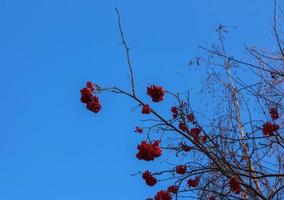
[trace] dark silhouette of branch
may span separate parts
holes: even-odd
[[[118,8],[115,8],[117,16],[118,25],[121,38],[122,41],[121,41],[124,47],[126,54],[128,66],[130,75],[131,87],[132,91],[132,95],[135,96],[135,88],[134,77],[133,72],[131,59],[130,54],[130,49],[127,44],[125,38],[121,23],[121,19],[120,14]]]

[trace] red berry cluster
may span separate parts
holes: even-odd
[[[235,194],[239,194],[240,193],[242,189],[241,190],[241,185],[239,181],[238,181],[236,177],[231,177],[229,183],[229,185],[231,189]]]
[[[178,187],[175,185],[171,185],[173,186],[169,186],[167,190],[169,193],[177,193],[178,191]]]
[[[189,113],[191,114],[188,114],[187,119],[191,122],[193,123],[195,120],[194,114],[193,113]]]
[[[177,118],[179,113],[177,107],[172,107],[171,110],[173,118],[174,119],[176,119]]]
[[[217,199],[213,196],[211,196],[210,195],[209,200],[215,200]]]
[[[198,127],[195,127],[190,130],[190,135],[192,135],[196,144],[197,143],[199,142],[199,135],[201,131],[202,130]]]
[[[273,120],[277,120],[279,117],[279,116],[278,112],[276,108],[270,108],[269,112],[271,117]]]
[[[201,139],[202,143],[206,143],[208,138],[209,137],[205,135],[204,136],[203,135]]]
[[[187,125],[182,121],[180,121],[179,124],[179,129],[185,132],[189,131],[188,130]]]
[[[198,177],[193,178],[195,179],[190,179],[187,181],[188,187],[197,187],[199,183],[200,179],[199,175]]]
[[[162,190],[160,191],[155,195],[154,200],[171,200],[172,199],[170,193],[167,191]]]
[[[159,145],[160,143],[160,141],[154,141],[154,143],[147,143],[146,141],[142,141],[141,144],[138,145],[137,149],[139,150],[136,156],[139,160],[151,161],[160,156],[162,152],[162,151]]]
[[[151,113],[151,109],[149,105],[148,104],[144,104],[146,105],[143,105],[142,109],[142,113],[145,114],[150,114]]]
[[[87,109],[93,112],[98,113],[101,109],[102,107],[99,101],[99,99],[98,97],[93,95],[95,88],[94,84],[88,81],[86,84],[86,85],[87,86],[80,90],[81,95],[81,99],[80,99],[82,103],[86,103],[87,105]]]
[[[186,172],[187,168],[187,166],[183,165],[178,165],[175,170],[177,174],[184,174]]]
[[[149,86],[151,87],[147,87],[147,94],[151,97],[153,102],[158,102],[162,101],[165,94],[163,87],[154,85]]]
[[[265,135],[269,136],[273,135],[273,133],[277,131],[279,129],[279,125],[274,124],[270,122],[265,122],[267,123],[263,124],[263,126],[262,130]]]
[[[93,92],[88,88],[86,87],[80,90],[81,95],[81,99],[80,99],[82,103],[86,103],[90,102],[90,101],[93,96]]]
[[[143,129],[139,127],[136,127],[135,132],[139,133],[143,133]]]
[[[152,186],[153,186],[157,183],[157,179],[154,177],[153,176],[151,172],[149,171],[145,171],[142,176],[142,177],[145,181],[147,185]]]
[[[181,149],[186,152],[190,151],[191,150],[191,146],[190,148],[189,146],[185,144],[181,144]]]

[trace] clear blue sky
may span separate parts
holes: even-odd
[[[79,100],[80,96],[79,91],[88,79],[103,85],[118,85],[124,87],[128,87],[127,67],[123,50],[119,44],[120,40],[116,22],[114,7],[119,6],[128,43],[135,48],[132,52],[139,94],[144,98],[145,87],[152,83],[162,84],[167,90],[178,91],[191,88],[196,89],[199,79],[195,74],[188,72],[187,61],[198,53],[197,44],[210,45],[215,39],[215,29],[220,23],[239,27],[230,33],[227,42],[231,47],[230,52],[241,56],[244,42],[272,49],[272,0],[240,0],[236,1],[220,0],[182,0],[178,1],[154,0],[129,0],[121,1],[101,0],[0,0],[0,87],[1,91],[0,108],[0,199],[7,200],[131,200],[141,200],[154,195],[155,191],[161,189],[161,184],[151,188],[147,187],[140,177],[133,177],[129,174],[158,166],[154,163],[145,163],[135,158],[137,144],[142,140],[144,136],[138,136],[132,131],[142,118],[139,113],[130,110],[131,103],[125,98],[109,96],[102,96],[103,110],[97,115],[86,111]]]

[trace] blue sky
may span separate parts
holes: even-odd
[[[142,118],[138,112],[133,112],[130,108],[135,106],[129,99],[117,96],[101,96],[103,108],[98,115],[88,112],[79,101],[80,96],[79,91],[88,79],[104,86],[115,85],[125,88],[129,87],[126,62],[116,23],[115,6],[120,9],[126,36],[129,46],[133,47],[132,53],[138,93],[142,98],[149,100],[145,95],[146,85],[154,83],[162,85],[167,89],[175,92],[187,89],[197,90],[200,83],[200,77],[188,69],[187,62],[199,52],[197,45],[209,46],[216,38],[215,31],[218,23],[238,27],[230,32],[227,39],[230,53],[243,56],[243,43],[272,49],[272,1],[262,0],[241,0],[237,1],[217,0],[182,0],[178,1],[144,0],[106,1],[90,0],[0,0],[0,87],[1,91],[0,108],[0,200],[61,200],[134,199],[141,200],[154,195],[155,191],[163,188],[158,185],[153,188],[147,187],[141,178],[129,176],[133,173],[157,167],[156,163],[145,163],[135,158],[137,144],[142,140],[144,136],[138,136],[132,131]],[[198,106],[198,95],[193,99],[193,105]]]

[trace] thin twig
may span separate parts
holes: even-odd
[[[118,8],[115,8],[117,16],[118,24],[119,29],[122,42],[123,45],[126,53],[127,61],[130,75],[131,87],[132,91],[132,95],[135,96],[135,90],[134,81],[134,77],[133,73],[131,60],[130,55],[130,50],[126,42],[124,34],[121,23],[120,14]]]
[[[243,61],[236,59],[232,57],[227,56],[219,52],[211,50],[207,48],[201,46],[197,46],[201,49],[213,54],[224,58],[235,62],[241,64],[252,67],[253,68],[259,69],[270,73],[274,73],[280,76],[284,77],[284,73],[277,72],[263,68],[253,64],[247,63]]]
[[[277,43],[282,56],[282,58],[284,58],[284,54],[283,50],[281,46],[280,40],[277,29],[277,22],[276,15],[277,9],[276,11],[277,7],[277,3],[276,0],[274,0],[274,8],[273,23],[273,28]]]

